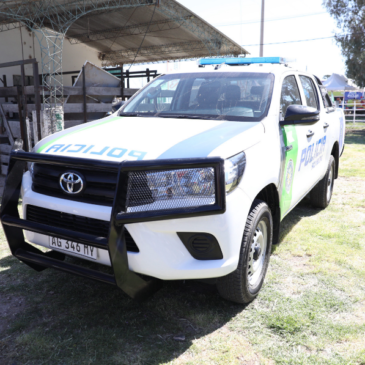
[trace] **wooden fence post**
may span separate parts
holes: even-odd
[[[23,120],[22,109],[21,99],[22,97],[21,87],[19,86],[17,86],[17,100],[19,117],[20,127],[21,137],[24,142],[26,141],[26,135],[24,125],[25,127],[25,120]]]
[[[6,75],[3,75],[3,83],[4,87],[7,87],[7,82]],[[5,102],[8,102],[8,97],[5,97]]]
[[[123,64],[122,64],[120,69],[121,73],[121,97],[123,101],[124,99],[124,87],[125,87],[124,83],[124,79]]]
[[[83,91],[83,117],[84,123],[87,123],[87,111],[86,94],[86,79],[85,70],[85,66],[83,66],[82,69],[82,73]]]
[[[25,87],[25,71],[24,64],[21,64],[21,73],[22,93],[22,100],[23,116],[22,121],[23,129],[22,138],[24,142],[25,151],[29,152],[29,148],[27,134],[28,134],[26,130],[27,130],[26,122],[27,112],[27,105]]]

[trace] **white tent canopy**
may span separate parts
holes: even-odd
[[[343,90],[356,90],[357,88],[348,84],[348,79],[343,75],[333,73],[328,79],[322,82],[328,91]]]

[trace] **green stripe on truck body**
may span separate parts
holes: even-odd
[[[293,184],[295,175],[296,167],[298,152],[298,139],[295,125],[288,125],[282,127],[283,134],[285,147],[292,146],[291,150],[284,152],[286,153],[285,160],[285,166],[283,179],[282,186],[282,192],[280,204],[281,215],[281,219],[283,218],[290,208],[292,203],[292,196]],[[292,139],[288,142],[288,133]]]
[[[63,134],[62,135],[55,138],[38,148],[37,153],[41,153],[44,149],[48,147],[55,142],[58,141],[63,138],[77,133],[82,132],[89,129],[101,126],[102,125],[121,119],[121,117],[116,117],[118,118],[113,118],[105,120],[95,124],[89,125],[71,132]]]

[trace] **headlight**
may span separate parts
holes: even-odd
[[[128,212],[148,211],[194,207],[205,205],[215,204],[215,191],[214,168],[191,168],[186,169],[158,171],[130,172],[129,178],[130,180],[127,197],[128,201]]]
[[[237,187],[241,180],[245,169],[246,163],[246,156],[244,152],[242,152],[230,158],[225,160],[225,165],[224,163],[225,170],[226,192],[227,194],[233,191]]]

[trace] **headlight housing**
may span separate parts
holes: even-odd
[[[185,168],[172,170],[142,171],[129,172],[129,180],[127,196],[127,212],[141,212],[196,207],[206,205],[212,205],[216,203],[215,188],[215,173],[213,167],[206,167],[202,168]],[[241,180],[246,166],[246,156],[244,151],[232,157],[225,160],[224,167],[225,171],[226,193],[230,193],[237,187]]]
[[[226,194],[232,192],[239,184],[242,178],[246,165],[246,156],[244,152],[242,152],[230,158],[225,160],[224,169],[225,167]]]
[[[127,197],[128,203],[128,212],[150,211],[194,207],[205,205],[215,204],[215,188],[214,167],[208,167],[206,168],[194,168],[171,170],[147,171],[130,172]]]
[[[186,208],[216,204],[214,167],[205,167],[203,168],[192,168],[169,170],[147,171],[141,171],[129,172],[129,180],[127,198],[127,212],[136,212]],[[246,154],[242,152],[224,161],[225,171],[226,193],[230,193],[237,187],[241,180],[246,166]]]

